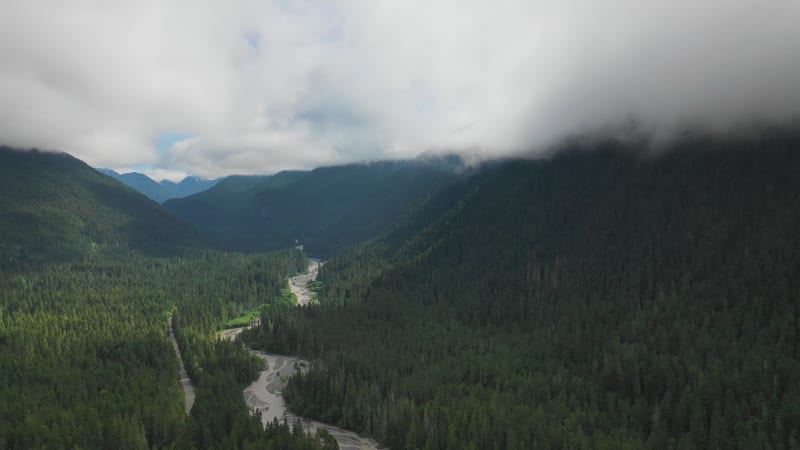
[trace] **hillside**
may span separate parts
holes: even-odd
[[[142,195],[114,180],[101,174],[82,162],[64,153],[49,153],[32,150],[23,151],[0,146],[0,255],[3,265],[25,262],[70,260],[96,254],[132,250],[150,254],[170,254],[185,248],[196,240],[194,229]]]
[[[225,249],[252,251],[293,246],[301,242],[311,254],[327,255],[346,245],[361,241],[377,234],[416,201],[456,177],[453,169],[425,161],[399,161],[317,168],[309,172],[281,172],[244,189],[233,189],[229,183],[224,182],[205,192],[183,199],[169,200],[164,206],[197,226],[201,234],[211,243]]]
[[[235,224],[243,214],[255,195],[262,189],[281,187],[305,175],[305,172],[286,171],[270,176],[244,176],[240,175],[228,176],[211,189],[186,198],[167,201],[164,206],[177,215],[205,230],[210,230],[217,227]]]
[[[176,183],[168,180],[156,181],[141,173],[133,172],[121,174],[111,169],[97,169],[98,171],[119,181],[159,203],[174,198],[183,198],[206,190],[212,187],[222,180],[221,178],[213,179],[207,179],[191,176],[185,178],[181,181]]]
[[[142,195],[66,154],[0,148],[0,400],[0,449],[101,448],[151,449],[246,448],[277,448],[330,449],[321,437],[293,433],[289,426],[269,425],[266,429],[252,419],[240,392],[257,376],[263,364],[242,346],[215,338],[219,323],[283,298],[286,278],[307,266],[305,255],[293,250],[264,255],[246,255],[211,251],[198,246],[193,228]],[[179,344],[183,361],[197,392],[191,414],[186,415],[179,379],[181,366],[168,337],[168,328]]]
[[[800,310],[796,296],[800,274],[800,177],[800,133],[780,130],[761,135],[731,138],[688,137],[657,154],[647,153],[638,144],[600,141],[575,144],[548,160],[507,162],[491,166],[435,196],[381,238],[355,248],[322,266],[321,307],[305,311],[270,310],[261,319],[272,326],[245,336],[273,351],[296,352],[321,359],[323,368],[293,380],[285,391],[289,404],[302,414],[374,435],[391,448],[632,448],[796,448],[800,443],[800,348]]]

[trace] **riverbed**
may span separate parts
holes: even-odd
[[[305,274],[298,275],[289,279],[289,286],[292,293],[296,296],[298,305],[302,306],[311,303],[316,297],[315,293],[308,289],[308,285],[312,282],[316,280],[322,263],[319,259],[308,258],[308,272]]]
[[[295,415],[288,411],[282,396],[282,391],[285,387],[289,377],[298,372],[302,372],[308,369],[308,362],[292,356],[280,355],[251,350],[250,352],[264,360],[266,368],[260,372],[259,377],[243,391],[245,402],[252,415],[257,409],[261,415],[261,421],[264,426],[276,419],[281,423],[285,418],[291,425],[298,421],[307,432],[314,433],[321,428],[326,429],[336,440],[341,450],[373,450],[384,449],[377,442],[350,431]],[[316,279],[321,262],[310,258],[308,273],[289,278],[289,286],[298,298],[298,305],[308,304],[312,299],[313,292],[307,289],[308,284]],[[220,338],[234,340],[246,327],[220,331]]]
[[[381,448],[376,441],[360,436],[353,432],[330,425],[294,415],[288,411],[281,394],[287,383],[289,377],[298,372],[305,372],[309,367],[306,361],[290,356],[273,354],[257,351],[250,352],[266,361],[267,368],[259,373],[259,378],[246,388],[243,393],[246,404],[252,415],[257,408],[261,415],[261,420],[264,426],[276,419],[281,423],[285,418],[292,426],[297,420],[309,433],[315,433],[317,429],[326,429],[336,440],[342,450],[376,450]]]

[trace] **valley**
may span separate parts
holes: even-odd
[[[0,191],[0,354],[17,356],[0,359],[0,446],[7,448],[106,448],[125,441],[129,448],[276,448],[505,449],[549,448],[652,449],[797,448],[800,395],[798,280],[800,163],[800,134],[789,130],[744,138],[703,137],[684,140],[659,157],[642,157],[635,144],[608,141],[585,148],[563,149],[547,160],[504,160],[452,174],[415,163],[376,164],[250,179],[227,178],[207,191],[170,204],[205,225],[202,230],[68,155],[1,150],[4,189]],[[261,248],[288,243],[288,247],[266,253],[221,250],[207,240],[212,230],[251,230],[256,238],[271,229]],[[397,189],[386,179],[428,181],[418,190]],[[316,227],[308,218],[324,215],[322,208],[336,218]],[[214,223],[222,206],[238,217]],[[310,244],[310,255],[296,248],[297,241]],[[363,185],[382,193],[373,196],[357,188]]]
[[[800,450],[800,39],[800,0],[636,1],[259,1],[138,2],[4,0],[0,21],[0,450]]]
[[[243,390],[243,396],[250,413],[259,417],[264,427],[276,420],[280,422],[287,420],[291,425],[298,421],[306,432],[314,434],[320,429],[324,429],[336,440],[341,450],[377,450],[381,448],[375,441],[358,435],[350,431],[295,415],[287,411],[281,392],[291,376],[306,371],[310,363],[294,356],[280,355],[251,350],[250,352],[264,361],[265,367],[259,374],[258,378]],[[298,296],[298,306],[308,305],[310,292],[306,288],[308,283],[315,280],[322,262],[316,259],[309,258],[307,273],[296,275],[289,278],[288,283],[292,288],[293,293]],[[233,341],[241,332],[251,327],[241,327],[233,329],[219,331],[219,338]]]

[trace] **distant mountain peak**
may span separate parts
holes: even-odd
[[[211,179],[189,175],[179,182],[168,180],[157,181],[143,173],[135,172],[119,173],[111,169],[105,168],[97,168],[96,170],[105,175],[109,176],[118,180],[155,201],[161,203],[169,199],[186,197],[206,190],[212,187],[224,178]]]

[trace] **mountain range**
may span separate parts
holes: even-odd
[[[250,251],[276,249],[301,244],[309,251],[319,256],[331,255],[338,249],[373,236],[389,225],[414,203],[442,185],[459,176],[461,166],[444,159],[419,159],[403,161],[393,161],[323,167],[308,171],[284,171],[268,177],[229,177],[209,190],[181,199],[173,199],[164,203],[164,207],[197,227],[201,235],[212,245],[228,250]]]
[[[99,168],[98,171],[106,175],[116,179],[129,186],[153,200],[160,203],[173,198],[181,198],[201,192],[215,186],[223,178],[209,179],[193,176],[188,176],[178,183],[168,180],[156,181],[144,174],[136,172],[123,173],[119,173],[111,169],[103,168]]]

